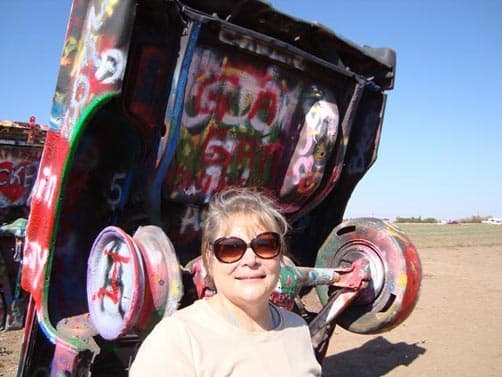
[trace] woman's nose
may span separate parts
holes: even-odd
[[[253,265],[257,264],[258,260],[258,257],[252,248],[248,246],[241,260],[243,264],[252,265]]]

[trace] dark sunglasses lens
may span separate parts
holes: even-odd
[[[278,233],[272,232],[267,232],[259,235],[251,241],[251,245],[256,254],[260,257],[266,259],[270,259],[275,257],[279,254],[280,250],[280,237]]]
[[[227,238],[220,238],[214,242],[214,253],[217,259],[225,263],[231,263],[236,261],[240,259],[244,254],[247,248],[246,243],[242,240],[238,238],[232,237]]]

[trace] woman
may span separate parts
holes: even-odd
[[[130,376],[254,376],[321,376],[321,368],[315,358],[307,325],[301,317],[270,304],[269,297],[279,279],[281,258],[284,252],[284,236],[288,228],[287,222],[270,200],[263,195],[247,189],[231,189],[216,195],[209,205],[207,216],[203,224],[202,245],[202,258],[208,274],[208,284],[217,291],[214,296],[199,300],[159,322],[142,344],[130,371]]]

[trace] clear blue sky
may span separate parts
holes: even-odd
[[[373,216],[379,217],[416,216],[455,219],[476,215],[502,217],[502,9],[501,0],[271,0],[273,5],[284,12],[309,21],[318,21],[341,35],[358,43],[378,47],[392,47],[397,51],[398,63],[395,89],[389,92],[378,160],[354,191],[346,213],[348,217]],[[61,0],[0,0],[0,119],[26,121],[33,114],[41,124],[48,122],[71,1]]]

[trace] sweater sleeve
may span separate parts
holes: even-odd
[[[152,331],[146,338],[140,347],[134,361],[131,366],[129,373],[130,377],[170,376],[175,377],[195,377],[194,363],[193,361],[190,336],[184,325],[180,320],[170,317],[164,319],[156,325]]]

